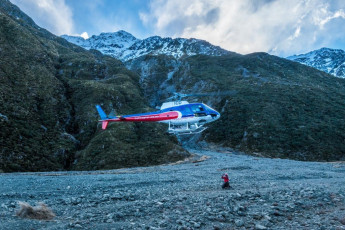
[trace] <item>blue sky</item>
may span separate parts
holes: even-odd
[[[31,17],[38,25],[47,29],[57,35],[67,34],[88,36],[97,35],[102,32],[114,32],[120,30],[124,30],[141,39],[151,36],[195,38],[206,40],[213,44],[218,45],[228,50],[244,54],[255,52],[265,52],[284,57],[290,55],[303,53],[324,47],[345,49],[345,0],[339,0],[211,0],[81,0],[10,0]]]
[[[139,16],[140,12],[144,12],[148,11],[149,1],[147,0],[135,0],[127,1],[129,0],[101,1],[70,0],[65,3],[70,6],[74,13],[72,17],[76,33],[82,34],[80,33],[86,32],[90,35],[98,34],[102,32],[114,32],[120,30],[125,30],[129,32],[134,33],[137,38],[145,38],[152,35],[143,24]]]

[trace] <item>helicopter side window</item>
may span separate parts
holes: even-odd
[[[192,105],[192,108],[191,106],[193,113],[197,116],[206,116],[206,113],[204,107],[201,105]]]
[[[191,107],[193,112],[196,113],[196,112],[200,112],[205,111],[203,107],[200,105],[192,105],[192,107]]]
[[[188,115],[192,113],[192,112],[188,106],[180,106],[179,108],[183,115]]]

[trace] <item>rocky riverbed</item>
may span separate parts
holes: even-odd
[[[345,164],[341,162],[329,163],[303,162],[289,160],[255,157],[229,151],[216,152],[191,150],[196,155],[187,161],[176,164],[148,167],[103,171],[69,172],[25,173],[0,174],[0,229],[336,229],[345,229]],[[18,201],[23,201],[34,205],[38,202],[44,202],[57,216],[51,221],[42,221],[18,218],[15,214],[19,208]],[[225,172],[229,173],[231,189],[227,190],[221,189],[221,175]]]

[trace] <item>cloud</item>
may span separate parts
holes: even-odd
[[[27,14],[40,26],[44,28],[57,35],[68,34],[72,34],[74,30],[73,15],[72,10],[66,5],[65,0],[24,0],[26,1],[20,0],[11,0],[12,3],[16,5]]]
[[[342,9],[338,11],[337,11],[332,15],[326,17],[326,18],[319,20],[319,24],[322,29],[324,25],[332,20],[332,19],[341,18],[345,19],[345,14],[343,10]]]
[[[229,50],[245,54],[248,53],[262,51],[278,55],[284,56],[307,51],[329,45],[334,41],[343,36],[343,32],[345,28],[345,1],[307,0],[226,0],[216,0],[212,1],[204,0],[169,0],[165,1],[157,0],[152,0],[149,12],[141,13],[140,17],[143,23],[147,26],[152,26],[156,34],[163,36],[182,37],[193,37],[206,40],[214,44]]]

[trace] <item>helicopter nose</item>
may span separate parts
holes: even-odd
[[[211,115],[213,119],[218,119],[220,117],[220,113],[216,111],[212,111]]]

